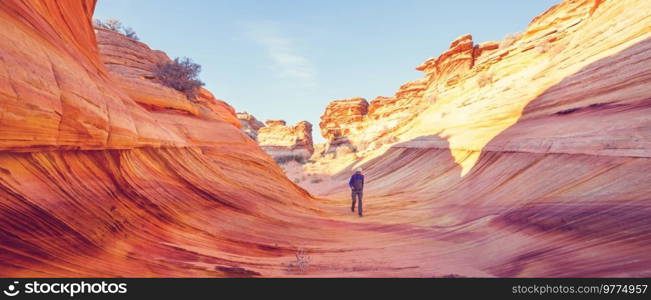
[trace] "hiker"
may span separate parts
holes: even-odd
[[[364,182],[364,175],[362,175],[362,168],[357,168],[354,173],[351,177],[349,181],[349,185],[351,189],[352,202],[351,211],[355,212],[356,196],[359,203],[358,208],[358,213],[361,218],[363,215],[362,201]]]

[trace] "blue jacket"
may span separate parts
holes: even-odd
[[[356,173],[352,175],[349,181],[349,185],[351,189],[355,190],[359,190],[359,191],[363,190],[364,182],[364,176],[360,173]]]

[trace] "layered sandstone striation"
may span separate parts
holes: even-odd
[[[122,90],[134,101],[143,107],[150,110],[167,110],[192,115],[200,118],[227,122],[236,126],[240,126],[233,108],[223,101],[217,99],[207,90],[202,88],[199,92],[197,98],[190,100],[185,94],[158,82],[155,73],[157,66],[172,61],[163,51],[151,49],[145,44],[127,37],[114,31],[100,28],[95,28],[98,46],[103,63],[117,85]]]
[[[448,51],[420,66],[426,76],[403,86],[395,95],[365,103],[358,99],[335,107],[322,121],[330,140],[344,141],[356,148],[346,164],[331,166],[325,158],[320,167],[342,171],[328,180],[313,172],[297,178],[329,196],[317,200],[289,180],[270,156],[242,132],[234,110],[204,89],[195,101],[157,84],[150,68],[167,57],[133,40],[91,28],[94,1],[0,1],[0,248],[0,274],[6,277],[193,276],[393,276],[518,276],[589,277],[650,276],[651,207],[647,198],[651,191],[650,163],[651,25],[649,0],[565,1],[537,17],[523,33],[509,41],[476,44],[468,35],[455,40]],[[364,219],[350,214],[346,182],[351,167],[362,166],[367,176]],[[296,269],[295,255],[300,248],[313,258],[304,271]],[[291,148],[300,143],[288,134],[270,134]],[[270,127],[286,127],[282,122],[274,122]]]
[[[313,165],[311,171],[339,169],[338,182],[320,193],[336,198],[347,198],[346,183],[352,167],[363,166],[367,176],[366,201],[379,214],[390,214],[396,223],[406,218],[425,227],[454,230],[448,237],[466,246],[457,253],[469,257],[483,257],[475,261],[482,269],[501,276],[582,276],[586,275],[647,276],[651,271],[639,263],[650,264],[649,250],[651,207],[647,196],[651,190],[651,178],[643,167],[651,161],[651,33],[650,2],[637,0],[615,1],[563,1],[534,19],[524,32],[501,42],[475,43],[469,34],[455,40],[448,51],[427,61],[418,67],[426,76],[401,88],[394,97],[380,98],[370,104],[369,112],[344,126],[349,129],[346,138],[357,146],[359,158],[351,163],[334,166],[325,159]],[[348,116],[344,109],[339,114],[325,113],[325,125]]]
[[[301,121],[293,126],[287,126],[285,121],[281,120],[268,120],[265,127],[260,128],[258,131],[257,140],[258,144],[278,162],[284,162],[294,160],[301,162],[307,161],[312,155],[314,151],[312,136],[312,124],[306,121]]]

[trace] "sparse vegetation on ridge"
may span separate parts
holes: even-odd
[[[190,59],[186,57],[182,58],[177,57],[172,61],[157,65],[154,74],[157,80],[164,85],[175,89],[183,93],[191,100],[195,100],[198,94],[199,89],[205,84],[197,77],[201,70],[201,66]]]
[[[135,40],[139,40],[139,38],[134,30],[130,27],[125,27],[119,20],[115,19],[99,20],[101,19],[93,19],[94,27],[99,28],[107,29],[125,35],[125,36]]]

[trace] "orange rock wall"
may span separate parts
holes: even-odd
[[[469,36],[463,36],[452,43],[449,50],[418,67],[426,76],[401,88],[395,97],[381,98],[371,103],[368,114],[346,125],[350,130],[346,138],[358,146],[357,160],[343,164],[322,160],[311,170],[339,168],[338,182],[321,194],[334,198],[349,197],[345,186],[353,168],[361,166],[366,173],[365,195],[367,208],[398,223],[408,218],[412,224],[445,232],[446,240],[467,246],[457,253],[486,271],[501,276],[646,276],[650,275],[651,203],[651,179],[646,168],[651,160],[651,19],[651,2],[631,0],[617,1],[567,0],[535,18],[523,33],[499,43],[492,42],[475,45]],[[327,113],[325,124],[347,116],[343,110],[340,115]]]
[[[158,84],[150,79],[154,64],[170,59],[164,54],[114,32],[92,29],[91,22],[95,1],[0,1],[0,241],[0,275],[5,276],[256,276],[259,266],[255,258],[291,255],[295,249],[277,252],[273,244],[289,247],[290,237],[269,239],[276,232],[292,232],[279,210],[289,215],[303,212],[313,205],[310,195],[289,181],[269,156],[239,130],[239,122],[232,108],[202,89],[197,100],[191,101],[178,92]],[[252,243],[273,245],[268,248],[251,247]]]

